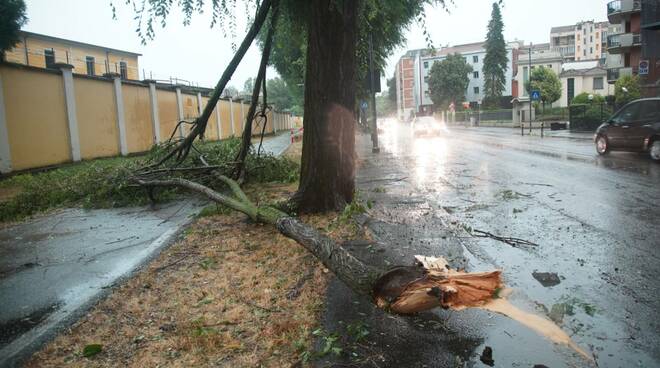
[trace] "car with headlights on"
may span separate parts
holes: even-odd
[[[630,102],[610,117],[606,122],[599,126],[594,136],[596,150],[599,155],[604,155],[612,151],[648,152],[651,158],[656,161],[660,161],[660,98],[645,98]]]
[[[440,135],[445,128],[443,123],[437,120],[431,116],[418,116],[413,119],[412,124],[412,128],[414,136],[435,136]]]

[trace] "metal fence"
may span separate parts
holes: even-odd
[[[593,131],[612,114],[613,108],[606,103],[595,103],[591,104],[574,104],[569,107],[569,113],[570,129],[573,131]]]

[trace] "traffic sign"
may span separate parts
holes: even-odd
[[[640,75],[648,75],[649,73],[649,60],[640,60],[639,64],[638,73]]]
[[[539,90],[533,90],[531,93],[531,99],[535,101],[537,101],[541,99],[541,94]]]

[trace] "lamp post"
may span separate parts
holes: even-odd
[[[530,42],[528,57],[529,82],[530,87],[528,92],[529,102],[530,107],[529,108],[529,132],[531,136],[532,126],[532,99],[531,95],[532,81],[532,66],[531,59],[533,42]]]

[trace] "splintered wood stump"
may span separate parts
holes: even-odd
[[[443,258],[415,256],[420,265],[411,267],[398,267],[389,271],[379,278],[374,287],[373,292],[376,304],[380,307],[401,314],[410,314],[425,311],[437,307],[457,309],[480,306],[492,300],[503,286],[501,278],[501,270],[487,272],[469,273],[450,269]]]

